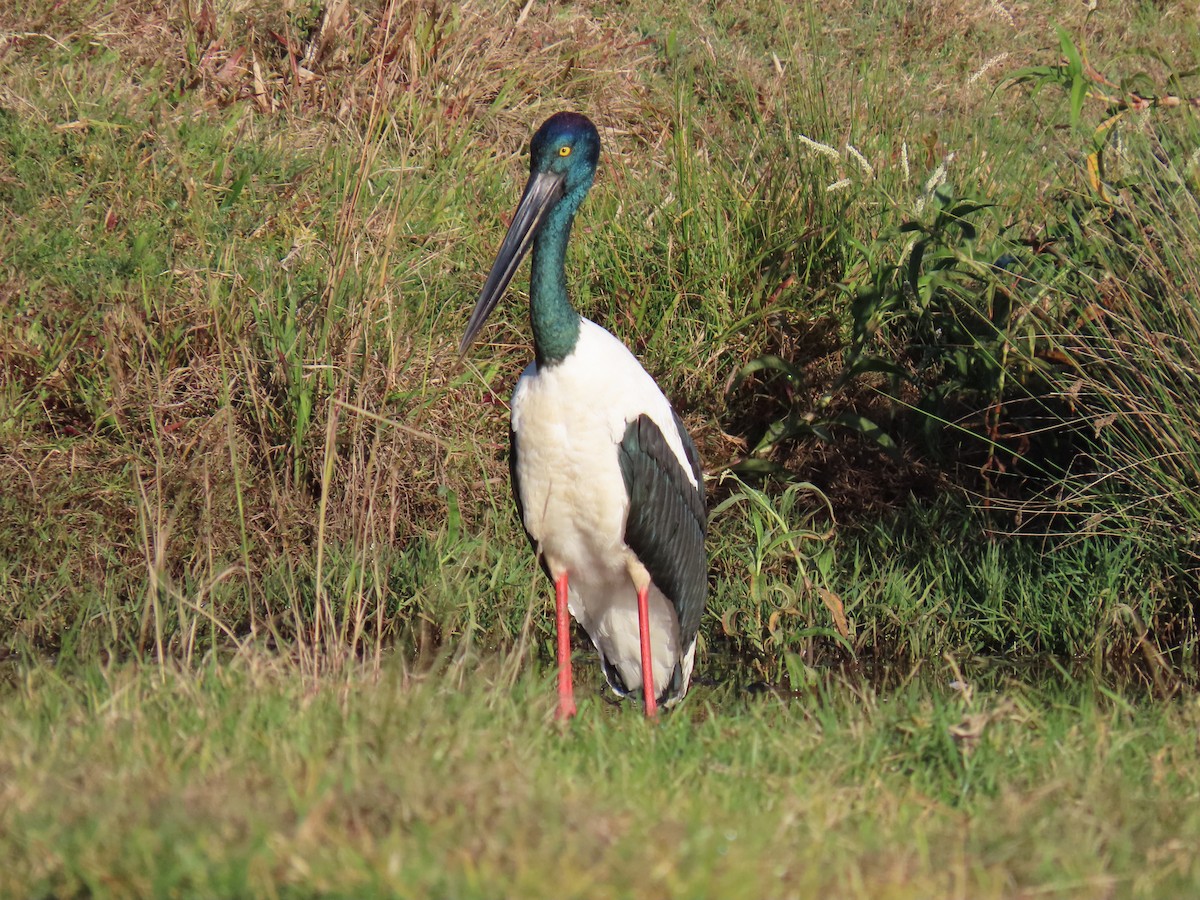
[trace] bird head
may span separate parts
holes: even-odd
[[[569,220],[592,184],[600,152],[600,141],[597,129],[587,117],[577,113],[561,112],[549,118],[535,133],[530,144],[530,176],[504,239],[473,311],[459,349],[460,354],[466,351],[503,294],[520,264],[553,209],[563,203]]]
[[[596,127],[585,115],[569,112],[561,112],[548,119],[535,133],[530,144],[530,179],[541,176],[561,178],[563,195],[590,187],[599,160],[600,140]]]

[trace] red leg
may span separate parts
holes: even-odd
[[[556,622],[558,669],[558,691],[559,703],[557,717],[561,720],[567,720],[576,714],[576,707],[573,696],[573,685],[571,665],[570,626],[570,616],[568,608],[568,576],[565,571],[555,580],[556,600]]]
[[[638,590],[638,610],[641,653],[641,662],[645,711],[646,718],[655,718],[657,713],[657,703],[654,689],[649,624],[648,595],[648,587]]]

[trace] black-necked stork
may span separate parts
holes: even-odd
[[[670,403],[629,350],[609,332],[578,314],[569,303],[564,258],[574,217],[593,182],[600,151],[599,133],[587,116],[563,112],[549,118],[531,138],[529,180],[470,319],[459,349],[464,354],[506,289],[524,255],[532,247],[529,309],[536,356],[519,377],[511,402],[511,468],[515,498],[525,528],[556,593],[559,718],[575,715],[570,655],[570,612],[597,647],[608,683],[620,696],[641,692],[648,717],[682,699],[688,689],[707,588],[705,552],[706,518],[701,468],[695,447]]]

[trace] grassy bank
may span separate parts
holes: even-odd
[[[798,651],[917,657],[968,648],[1101,656],[1152,638],[1158,651],[1185,662],[1192,657],[1192,368],[1186,339],[1136,358],[1167,327],[1188,335],[1187,299],[1197,284],[1194,178],[1188,105],[1115,118],[1104,153],[1085,158],[1104,86],[1062,68],[1052,20],[1094,52],[1136,42],[1138,85],[1186,88],[1154,54],[1166,25],[1125,11],[1020,20],[1000,6],[961,9],[968,30],[936,17],[919,24],[900,6],[879,8],[865,25],[853,7],[676,14],[645,4],[600,19],[576,10],[413,4],[349,7],[99,7],[86,19],[66,9],[8,15],[3,48],[3,381],[0,612],[8,652],[86,662],[98,654],[181,659],[228,646],[290,646],[311,667],[400,645],[415,651],[462,633],[504,647],[524,630],[536,580],[507,496],[504,399],[528,353],[520,303],[509,303],[488,350],[460,363],[453,345],[519,187],[529,127],[567,104],[590,110],[604,127],[605,165],[582,220],[572,264],[578,305],[634,347],[682,410],[714,479],[714,610],[703,631],[778,673]],[[957,587],[939,574],[948,566],[982,571],[973,550],[988,532],[995,566],[1033,572],[1025,587]],[[818,489],[759,493],[718,477],[731,465],[744,473],[780,472]],[[889,574],[891,533],[919,534],[933,554]],[[892,27],[910,35],[864,68],[864,40]],[[1098,585],[1075,578],[1083,559],[1104,560]],[[1064,586],[1054,601],[1036,597],[1042,579]],[[1004,319],[974,305],[1007,296]],[[1051,536],[1034,542],[994,536],[1014,531]],[[987,266],[1009,254],[1005,283]],[[912,593],[910,617],[889,599]],[[1062,200],[1083,190],[1081,212]]]
[[[685,12],[648,0],[624,5],[100,3],[0,9],[0,771],[0,892],[19,895],[263,894],[593,896],[1160,896],[1194,890],[1196,613],[1200,226],[1195,17],[1145,4],[872,3],[746,4]],[[605,151],[568,260],[578,307],[632,347],[684,415],[711,478],[711,604],[701,628],[696,697],[654,729],[584,687],[585,714],[568,734],[549,727],[547,592],[510,504],[506,397],[530,353],[520,276],[480,347],[460,361],[455,345],[523,182],[530,131],[563,107],[583,110],[599,123]]]

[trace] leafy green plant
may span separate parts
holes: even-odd
[[[1069,122],[1072,129],[1087,129],[1091,147],[1087,157],[1087,174],[1090,185],[1103,202],[1111,200],[1105,183],[1120,175],[1120,139],[1122,126],[1127,125],[1132,114],[1158,110],[1182,111],[1187,109],[1200,110],[1200,95],[1189,95],[1188,82],[1200,69],[1175,71],[1160,54],[1148,51],[1142,53],[1149,63],[1166,68],[1166,75],[1156,79],[1145,67],[1135,70],[1114,81],[1095,68],[1088,59],[1085,46],[1074,41],[1067,30],[1059,26],[1057,32],[1062,59],[1058,64],[1024,67],[1010,76],[1009,84],[1030,84],[1032,97],[1048,86],[1058,86],[1069,96]],[[1089,97],[1105,105],[1099,123],[1084,125],[1084,106]]]
[[[917,201],[915,215],[870,244],[857,244],[861,260],[844,287],[853,298],[849,305],[850,337],[841,374],[819,403],[827,405],[847,389],[869,387],[889,397],[892,406],[886,425],[859,416],[849,424],[890,451],[907,438],[918,438],[926,449],[942,455],[951,449],[950,462],[969,459],[984,472],[1007,470],[1013,460],[1024,461],[1029,471],[1043,474],[1058,450],[1043,434],[1036,453],[1030,453],[1032,436],[1042,435],[1038,423],[1059,415],[1046,391],[1047,376],[1064,364],[1058,348],[1063,316],[1072,306],[1064,293],[1050,290],[1061,261],[1051,242],[1015,238],[1001,208],[939,184]]]
[[[840,374],[807,406],[793,402],[768,427],[736,470],[745,474],[779,470],[768,458],[780,442],[808,438],[833,441],[840,430],[856,433],[889,454],[898,454],[904,436],[920,435],[928,448],[939,448],[948,433],[960,444],[978,438],[988,461],[1001,449],[1020,454],[1020,441],[1003,444],[1004,436],[1022,431],[1006,422],[1006,403],[1036,395],[1045,372],[1059,363],[1053,350],[1061,309],[1047,307],[1047,292],[1037,288],[1037,277],[1053,268],[1056,261],[1047,244],[1014,241],[998,207],[938,183],[916,201],[916,214],[872,242],[851,241],[858,255],[842,288],[849,297],[849,337]],[[802,366],[778,355],[762,355],[743,366],[732,384],[767,373],[786,380],[798,399],[807,380]],[[865,393],[883,392],[893,404],[885,420],[865,413],[848,396]]]
[[[745,646],[755,654],[764,677],[779,682],[785,677],[794,689],[809,683],[817,640],[839,646],[852,657],[854,625],[847,617],[841,600],[830,584],[834,566],[832,514],[828,499],[810,483],[792,483],[775,497],[730,475],[737,487],[713,509],[712,515],[733,538],[726,545],[725,565],[732,566],[731,578],[747,587],[744,596],[733,599],[714,597],[713,610],[719,615],[724,635]]]
[[[933,215],[903,223],[895,234],[864,254],[881,262],[868,266],[871,280],[857,287],[851,307],[852,333],[845,378],[875,371],[887,375],[897,397],[905,381],[916,389],[915,407],[928,415],[926,421],[939,424],[954,420],[955,414],[944,409],[947,399],[964,399],[980,408],[994,404],[1003,394],[1007,373],[1005,365],[1010,329],[1016,322],[1011,298],[1001,283],[998,269],[987,257],[995,258],[995,245],[977,249],[979,230],[971,219],[992,208],[988,204],[959,198],[945,185],[934,192],[927,207]],[[899,252],[896,262],[883,262],[884,248]]]

